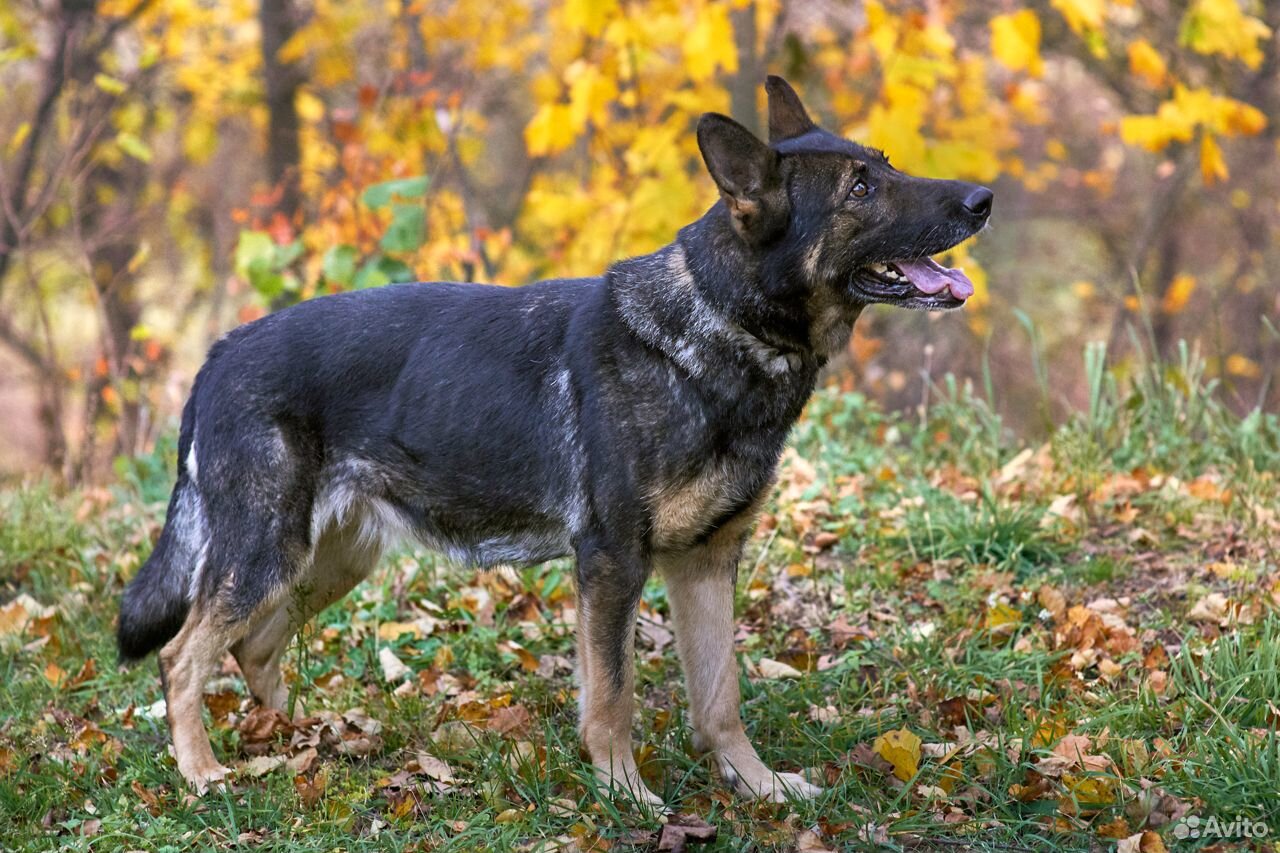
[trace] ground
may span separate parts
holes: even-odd
[[[563,563],[484,574],[449,566],[422,552],[403,552],[304,634],[287,658],[289,684],[312,716],[297,724],[252,706],[230,660],[206,692],[216,754],[239,769],[229,789],[198,799],[181,786],[168,750],[154,660],[127,670],[116,666],[112,630],[120,591],[156,539],[170,482],[172,447],[120,464],[115,485],[62,495],[36,482],[0,495],[0,823],[4,849],[508,850],[677,849],[715,831],[704,850],[1084,850],[1275,849],[1280,835],[1280,481],[1280,426],[1270,414],[1238,418],[1222,410],[1187,366],[1142,368],[1123,382],[1097,374],[1093,406],[1037,441],[1015,442],[972,391],[945,381],[918,412],[890,417],[856,394],[821,392],[796,430],[777,491],[738,575],[743,709],[750,735],[775,769],[802,772],[826,788],[817,801],[761,806],[729,795],[691,748],[663,588],[652,583],[642,610],[636,731],[646,780],[690,823],[712,828],[662,831],[663,819],[596,791],[575,740],[571,567]]]

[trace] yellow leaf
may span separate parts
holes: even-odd
[[[1211,134],[1205,133],[1201,139],[1200,154],[1200,162],[1203,183],[1208,186],[1220,181],[1226,181],[1229,177],[1229,172],[1220,148]]]
[[[1140,147],[1153,152],[1160,152],[1173,141],[1189,141],[1192,135],[1192,130],[1180,124],[1176,125],[1166,121],[1155,115],[1124,116],[1120,123],[1120,135],[1123,142],[1128,145]]]
[[[1007,636],[1012,633],[1015,628],[1021,621],[1022,617],[1020,611],[1004,603],[999,603],[988,610],[984,620],[984,628],[993,633]]]
[[[608,117],[607,109],[609,104],[618,94],[617,85],[612,79],[601,73],[600,68],[582,60],[573,63],[566,71],[565,78],[569,83],[570,93],[569,116],[575,133],[583,131],[590,120],[598,124],[604,122]]]
[[[1220,98],[1218,102],[1217,117],[1221,124],[1221,132],[1230,135],[1256,135],[1267,127],[1267,119],[1264,113],[1248,104],[1228,98]]]
[[[59,687],[67,678],[67,672],[57,665],[56,663],[50,662],[46,667],[43,674],[47,681],[55,687]]]
[[[1183,20],[1180,38],[1183,44],[1202,54],[1215,54],[1238,60],[1251,69],[1257,68],[1263,60],[1263,54],[1258,41],[1271,37],[1271,29],[1258,18],[1245,14],[1238,0],[1197,0],[1188,10]]]
[[[1051,5],[1060,12],[1070,27],[1076,34],[1081,35],[1099,30],[1103,24],[1105,9],[1105,0],[1051,0]]]
[[[16,153],[26,140],[30,133],[31,129],[31,125],[29,121],[24,121],[18,126],[10,140],[8,148],[10,154]]]
[[[1113,802],[1115,785],[1114,780],[1109,777],[1100,775],[1080,776],[1069,774],[1064,774],[1063,779],[1064,786],[1071,795],[1080,808],[1090,811]]]
[[[875,741],[873,747],[876,752],[893,766],[895,776],[902,781],[910,781],[918,771],[921,754],[921,739],[906,728],[888,732],[878,737]]]
[[[1026,70],[1031,76],[1039,77],[1043,71],[1043,63],[1040,53],[1041,28],[1039,19],[1032,9],[1023,9],[1016,12],[993,17],[990,21],[992,52],[996,60],[1012,71]]]
[[[324,102],[310,91],[300,91],[295,100],[297,112],[302,119],[310,123],[316,123],[322,120],[325,114]]]
[[[1190,142],[1199,126],[1213,133],[1227,136],[1255,135],[1267,126],[1267,118],[1263,113],[1250,105],[1228,97],[1215,95],[1206,88],[1191,89],[1181,85],[1175,85],[1173,97],[1161,103],[1155,115],[1126,116],[1121,121],[1120,131],[1122,140],[1127,144],[1140,146],[1152,151],[1160,151],[1173,141]]]
[[[1128,45],[1128,60],[1131,73],[1140,78],[1150,86],[1156,88],[1164,84],[1168,74],[1167,67],[1163,59],[1150,43],[1143,39],[1138,39]]]
[[[615,16],[618,10],[617,0],[567,0],[563,8],[564,23],[569,29],[580,31],[591,37],[600,36],[611,17]]]
[[[96,87],[109,94],[119,95],[127,90],[127,84],[120,80],[103,73],[97,73],[94,77],[93,81]]]
[[[1162,299],[1161,308],[1165,313],[1174,314],[1181,312],[1186,306],[1197,284],[1196,277],[1184,273],[1176,275],[1171,282]]]
[[[525,139],[530,155],[541,156],[558,153],[571,145],[576,137],[571,121],[570,108],[567,104],[551,103],[541,105],[525,129]]]
[[[682,44],[686,72],[692,80],[699,82],[709,79],[719,68],[731,73],[738,69],[738,59],[733,30],[726,7],[721,5],[708,5],[697,12],[695,22],[685,35]]]
[[[423,633],[420,627],[414,623],[389,621],[379,623],[377,631],[378,639],[390,642],[397,640],[402,634],[409,634],[415,638],[421,638]]]
[[[186,123],[182,137],[182,145],[184,154],[189,158],[197,163],[206,162],[217,150],[218,142],[215,125],[202,117],[193,117]]]
[[[1241,354],[1232,354],[1226,359],[1225,368],[1229,375],[1253,379],[1259,378],[1262,374],[1262,368],[1257,362]]]

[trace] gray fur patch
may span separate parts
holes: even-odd
[[[194,602],[200,587],[209,547],[209,532],[202,501],[194,483],[189,483],[179,492],[172,516],[170,520],[173,549],[172,566],[191,566],[191,572],[188,579],[186,599]]]

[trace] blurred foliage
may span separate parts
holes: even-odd
[[[1134,325],[1167,357],[1182,337],[1201,339],[1209,373],[1237,411],[1272,404],[1280,348],[1273,280],[1279,175],[1274,117],[1280,107],[1280,66],[1272,31],[1280,22],[1276,0],[1022,0],[991,4],[951,0],[872,0],[856,3],[767,0],[566,0],[557,3],[333,0],[100,0],[0,6],[0,72],[11,102],[0,122],[0,188],[7,224],[0,245],[0,361],[24,369],[26,420],[46,432],[44,459],[74,477],[91,473],[102,448],[136,453],[175,408],[207,341],[231,325],[316,294],[416,279],[522,283],[541,277],[598,274],[613,260],[660,246],[714,201],[691,130],[702,111],[720,110],[760,128],[765,72],[787,75],[828,128],[881,148],[905,171],[998,184],[994,234],[951,251],[946,263],[965,265],[978,290],[960,324],[872,313],[860,326],[838,380],[901,406],[916,401],[936,365],[975,377],[982,368],[1016,408],[1039,396],[1045,371],[1027,372],[1028,341],[1015,332],[1020,309],[1043,331],[1038,358],[1055,370],[1050,408],[1084,404],[1090,389],[1079,355],[1082,339],[1100,338],[1117,361],[1129,357],[1127,326]],[[0,467],[26,467],[40,454],[9,449]]]

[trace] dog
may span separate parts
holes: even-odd
[[[599,278],[543,281],[519,288],[450,283],[400,284],[312,299],[235,329],[212,346],[182,413],[177,478],[156,548],[124,592],[116,637],[123,662],[157,651],[174,753],[179,773],[201,793],[229,773],[215,758],[201,715],[203,685],[229,649],[255,699],[266,706],[284,708],[281,654],[305,620],[342,597],[369,574],[386,548],[406,536],[469,565],[531,564],[565,556],[576,558],[579,733],[600,782],[655,808],[662,803],[640,780],[632,748],[635,623],[643,586],[653,573],[665,579],[696,748],[711,754],[722,779],[741,796],[774,801],[815,796],[822,790],[797,774],[771,771],[748,738],[740,715],[733,609],[738,560],[772,484],[785,441],[830,357],[844,348],[862,308],[877,303],[932,310],[957,309],[974,291],[968,278],[929,259],[985,228],[994,196],[985,186],[907,176],[883,155],[819,128],[784,79],[768,77],[768,143],[726,116],[708,112],[696,123],[697,145],[721,198],[668,245],[651,254],[616,262]]]

